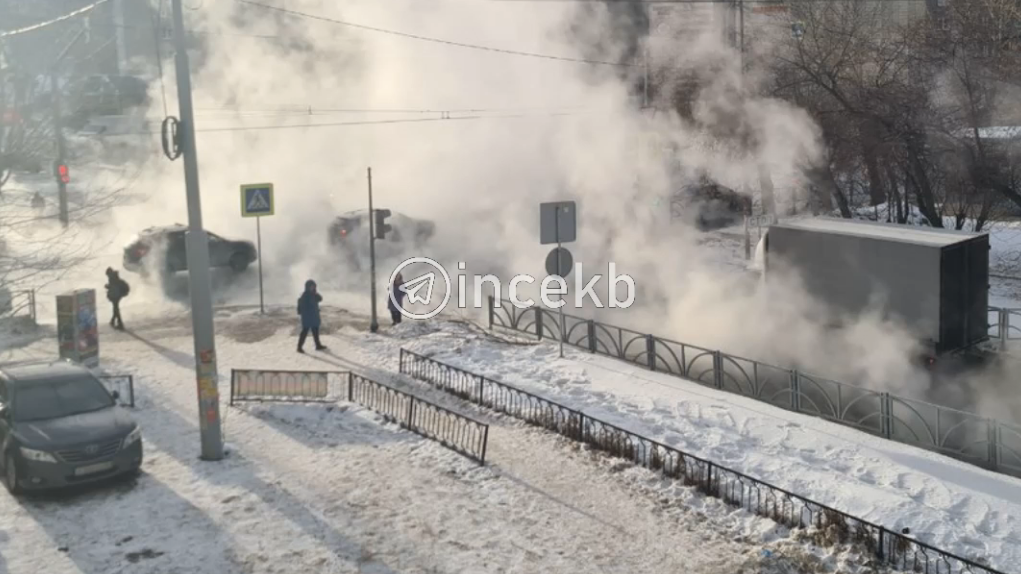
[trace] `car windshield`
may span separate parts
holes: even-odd
[[[36,383],[19,387],[14,395],[13,413],[15,422],[26,422],[59,418],[90,412],[114,406],[114,400],[100,382],[91,378],[79,378],[51,383]]]

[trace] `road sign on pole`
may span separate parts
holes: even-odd
[[[263,183],[261,184],[245,184],[240,186],[241,196],[241,217],[255,217],[257,224],[257,253],[259,273],[260,305],[260,314],[264,314],[264,300],[263,273],[261,259],[262,254],[261,243],[261,217],[274,215],[274,187],[272,183]]]
[[[577,209],[574,201],[565,201],[561,202],[550,202],[540,204],[540,245],[570,243],[576,241],[576,229],[577,225],[576,218]]]
[[[545,267],[548,275],[553,276],[557,276],[565,279],[570,273],[573,266],[573,257],[569,250],[558,246],[550,251],[546,259]]]
[[[546,269],[549,275],[556,276],[565,279],[573,266],[573,258],[568,250],[564,249],[561,244],[575,241],[577,233],[576,205],[574,201],[540,203],[540,244],[557,244],[556,248],[551,251],[546,260]],[[563,304],[559,308],[560,329],[559,348],[560,358],[563,358],[564,339],[566,331]]]
[[[274,215],[274,187],[272,183],[264,183],[262,184],[249,184],[241,186],[241,211],[242,217],[258,217]]]

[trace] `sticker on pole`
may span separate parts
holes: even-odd
[[[274,214],[274,191],[273,184],[269,183],[261,184],[249,184],[241,186],[241,213],[242,217],[255,217],[270,216]]]

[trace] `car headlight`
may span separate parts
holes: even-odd
[[[53,455],[44,451],[21,447],[20,450],[22,456],[28,460],[40,462],[56,463],[57,462]]]
[[[126,448],[141,439],[141,432],[140,427],[136,426],[125,438],[123,442],[123,448]]]

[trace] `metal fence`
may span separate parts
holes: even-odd
[[[1021,340],[1021,309],[1015,308],[1002,308],[990,306],[988,309],[988,335],[991,340],[998,341],[1001,348],[1006,348],[1009,341],[1016,340]]]
[[[240,401],[259,402],[336,402],[347,398],[348,381],[349,373],[345,371],[300,371],[231,369],[230,405]]]
[[[1003,574],[997,570],[928,545],[896,532],[810,500],[785,490],[658,442],[539,396],[403,349],[400,355],[400,372],[459,397],[551,431],[642,467],[656,471],[728,503],[792,528],[815,528],[825,531],[831,540],[859,545],[874,554],[878,560],[899,570],[939,574]]]
[[[362,405],[381,414],[384,418],[425,437],[436,441],[450,449],[484,465],[488,441],[489,425],[475,420],[394,388],[352,373],[349,377],[348,390],[348,400]]]
[[[0,289],[0,320],[21,317],[28,317],[34,324],[37,320],[35,291],[31,290],[10,291],[5,289]]]
[[[116,401],[122,406],[135,407],[135,401],[133,379],[133,375],[97,375],[97,377],[103,384],[111,394],[117,393]]]
[[[477,421],[381,383],[347,371],[304,371],[231,369],[230,405],[240,402],[329,403],[344,401],[356,403],[379,413],[387,420],[394,422],[415,433],[434,441],[484,465],[488,441],[488,425]]]
[[[937,452],[1004,474],[1021,476],[1021,426],[998,421],[967,412],[864,388],[726,353],[565,314],[564,319],[565,344],[693,381],[717,389],[756,399],[787,410],[816,416],[888,439]],[[501,328],[557,341],[561,338],[557,313],[540,307],[519,308],[506,300],[499,306],[489,297],[489,328]]]

